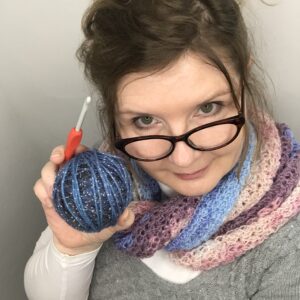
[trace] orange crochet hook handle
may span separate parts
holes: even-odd
[[[77,148],[79,146],[82,139],[83,133],[81,127],[83,122],[89,105],[91,101],[91,97],[87,97],[83,105],[77,124],[75,128],[72,128],[68,135],[68,136],[65,149],[65,161],[67,161],[71,159],[74,155]]]
[[[77,148],[79,146],[82,139],[82,130],[81,128],[78,132],[76,129],[77,128],[72,128],[69,133],[68,136],[65,149],[65,160],[67,161],[71,159],[74,155]]]

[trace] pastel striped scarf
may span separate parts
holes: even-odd
[[[263,135],[263,142],[260,155],[258,160],[252,161],[256,141],[254,134],[250,132],[250,142],[246,158],[242,166],[239,179],[234,169],[228,173],[212,191],[203,197],[191,197],[177,196],[160,202],[160,191],[157,183],[135,166],[135,170],[140,172],[138,177],[139,193],[146,201],[138,201],[132,207],[136,217],[134,224],[129,230],[120,233],[115,236],[116,245],[121,250],[138,257],[148,257],[153,255],[155,251],[164,248],[169,251],[171,257],[175,262],[197,270],[207,270],[220,265],[229,263],[249,250],[257,246],[274,233],[300,211],[300,145],[296,142],[290,129],[284,124],[276,124],[270,119],[266,118],[264,122]],[[151,198],[151,194],[156,196]]]

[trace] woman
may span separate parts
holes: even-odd
[[[300,209],[299,164],[299,145],[285,125],[275,124],[266,109],[263,92],[253,72],[254,63],[239,5],[233,0],[181,0],[139,1],[103,0],[94,2],[87,12],[83,24],[85,39],[78,53],[88,76],[100,92],[103,99],[102,117],[107,150],[116,154],[124,153],[129,159],[131,172],[136,184],[136,201],[120,217],[116,225],[93,234],[82,233],[68,226],[57,214],[52,204],[51,194],[56,171],[64,160],[63,147],[55,148],[34,189],[43,206],[49,227],[44,231],[27,265],[25,273],[25,286],[29,299],[91,299],[300,299],[299,238],[298,213]],[[116,233],[115,244],[109,239]],[[82,145],[77,152],[86,150]]]

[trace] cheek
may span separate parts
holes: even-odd
[[[137,161],[137,163],[144,171],[150,175],[155,178],[155,176],[156,172],[161,170],[163,169],[163,165],[162,161],[146,162]]]
[[[239,135],[234,142],[225,147],[218,150],[214,151],[214,153],[218,159],[223,161],[223,164],[227,165],[227,168],[233,168],[234,166],[238,161],[241,155],[243,148],[245,140],[245,132],[243,127]]]

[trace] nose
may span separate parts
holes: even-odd
[[[173,163],[179,167],[189,167],[195,160],[200,154],[202,152],[193,149],[189,146],[183,141],[179,141],[181,142],[177,142],[174,150],[169,157],[169,160]]]

